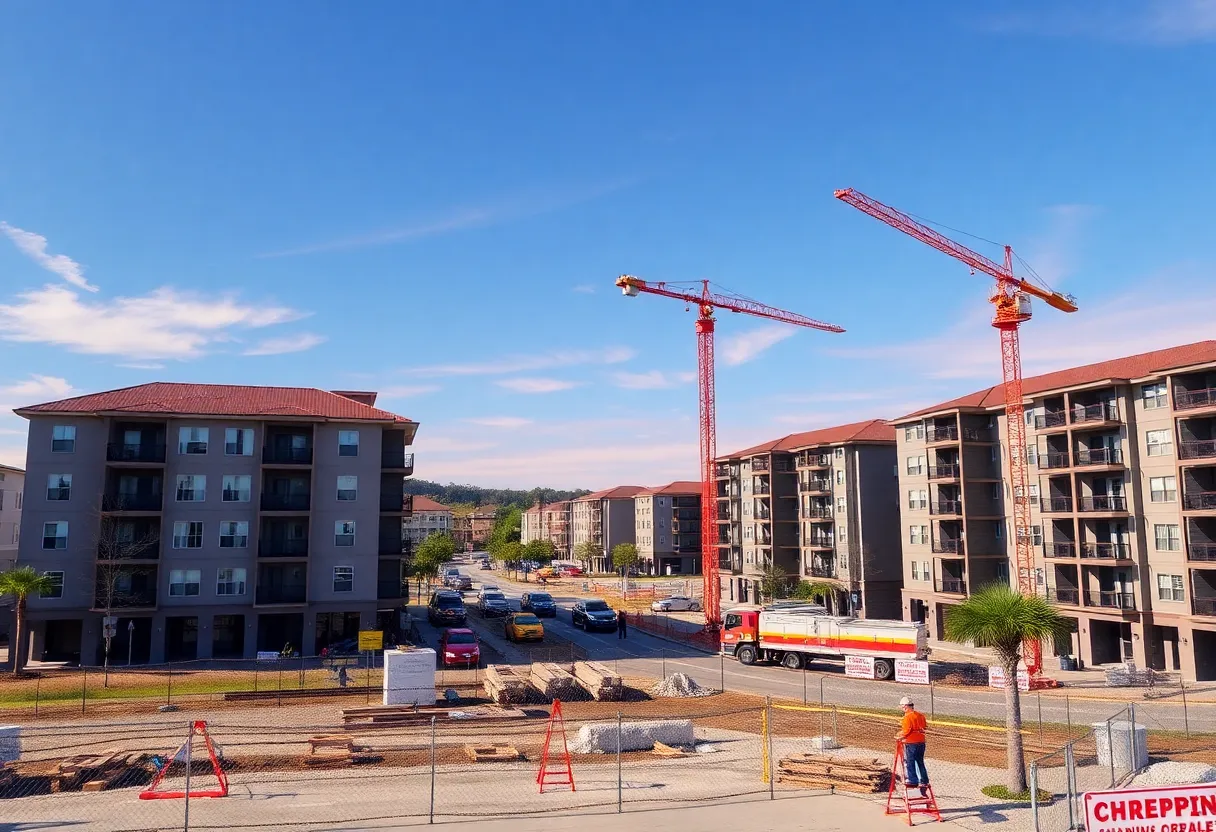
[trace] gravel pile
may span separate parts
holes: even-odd
[[[1216,782],[1216,767],[1205,763],[1164,761],[1151,765],[1138,774],[1135,779],[1135,786],[1185,785]]]
[[[709,696],[715,691],[703,687],[684,673],[674,673],[650,689],[649,695],[660,698],[676,698]]]

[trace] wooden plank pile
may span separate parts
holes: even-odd
[[[315,768],[340,767],[354,764],[374,762],[380,759],[378,755],[368,753],[363,747],[355,745],[353,739],[348,736],[338,735],[321,735],[308,739],[309,753],[304,759],[304,764]]]
[[[350,708],[342,710],[343,728],[348,731],[360,731],[376,729],[429,726],[434,716],[439,727],[447,727],[468,723],[483,723],[487,721],[520,719],[526,717],[525,713],[518,709],[493,706],[480,706],[467,708],[455,707],[420,707],[409,705],[394,706],[375,706]]]
[[[465,744],[465,751],[473,762],[511,762],[520,760],[520,753],[515,747],[505,744],[479,745]]]
[[[870,794],[888,791],[890,772],[889,768],[877,758],[869,760],[822,757],[805,754],[800,756],[781,759],[777,764],[778,781],[813,788],[832,788],[842,791]]]
[[[535,698],[536,694],[527,677],[509,665],[490,665],[486,668],[483,685],[487,694],[492,701],[502,705],[528,702]]]
[[[566,667],[556,663],[532,663],[531,668],[530,681],[532,686],[548,700],[559,699],[565,701],[584,699],[586,694],[573,675]]]
[[[143,767],[147,757],[145,753],[110,750],[99,754],[84,754],[65,758],[56,765],[50,777],[50,789],[54,793],[79,789],[87,792],[104,791],[135,767]]]
[[[596,662],[575,662],[573,666],[573,675],[577,683],[596,700],[603,701],[620,701],[623,697],[624,686],[621,677],[613,673],[603,664]]]

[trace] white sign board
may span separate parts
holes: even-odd
[[[871,657],[853,656],[845,655],[845,673],[847,677],[872,679],[875,677],[875,660]]]
[[[103,630],[103,637],[109,639],[115,638],[117,634],[117,626],[118,618],[115,616],[103,616],[102,620]]]
[[[894,663],[894,676],[896,682],[926,685],[930,684],[930,676],[929,665],[928,661],[897,659]]]
[[[989,666],[989,676],[988,684],[990,688],[1004,689],[1006,683],[1004,669],[998,666]],[[1030,687],[1030,683],[1028,670],[1023,667],[1019,667],[1017,673],[1017,686],[1020,691],[1029,691]]]
[[[1216,832],[1216,782],[1198,785],[1127,789],[1085,793],[1083,797],[1086,832],[1120,832],[1127,829],[1134,829],[1138,832]]]
[[[278,661],[281,657],[279,651],[258,651],[256,654],[256,661]]]

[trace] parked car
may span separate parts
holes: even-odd
[[[468,576],[463,574],[452,580],[450,584],[451,588],[459,592],[470,591],[473,589],[473,580]]]
[[[331,644],[327,647],[322,648],[320,655],[323,658],[329,657],[352,656],[359,654],[357,638],[349,638]]]
[[[480,614],[484,617],[501,617],[510,614],[511,608],[504,594],[500,592],[484,592],[479,596],[478,607]]]
[[[464,625],[467,620],[467,615],[463,600],[458,592],[440,590],[432,594],[428,607],[428,621],[433,625]]]
[[[559,576],[564,577],[581,577],[584,573],[583,569],[578,566],[563,566],[558,571]]]
[[[505,627],[505,636],[510,642],[531,641],[543,641],[544,633],[543,624],[537,616],[529,612],[512,613]]]
[[[674,595],[667,598],[655,601],[651,605],[652,611],[659,612],[684,611],[699,611],[701,608],[700,602],[690,597],[678,595]]]
[[[485,560],[480,563],[479,569],[485,571],[491,570],[492,568],[491,564],[489,560]]]
[[[536,571],[537,577],[546,578],[556,577],[558,575],[558,571],[551,567],[544,567]]]
[[[601,600],[580,600],[572,607],[572,622],[575,627],[582,627],[586,632],[595,629],[611,630],[616,628],[616,614],[606,602]]]
[[[532,612],[537,616],[556,617],[557,611],[557,605],[550,594],[541,592],[526,592],[520,597],[520,611]]]
[[[444,630],[440,640],[439,649],[440,658],[443,666],[457,665],[466,667],[477,666],[480,661],[480,656],[478,639],[472,630],[465,628],[449,628]]]

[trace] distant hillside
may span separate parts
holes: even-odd
[[[486,488],[472,485],[450,483],[446,485],[424,480],[409,479],[405,481],[405,490],[407,494],[423,495],[449,506],[465,505],[480,506],[485,505],[530,507],[536,505],[538,498],[542,497],[546,503],[570,499],[590,493],[588,489],[570,490],[540,489],[536,488],[526,491],[521,490]]]

